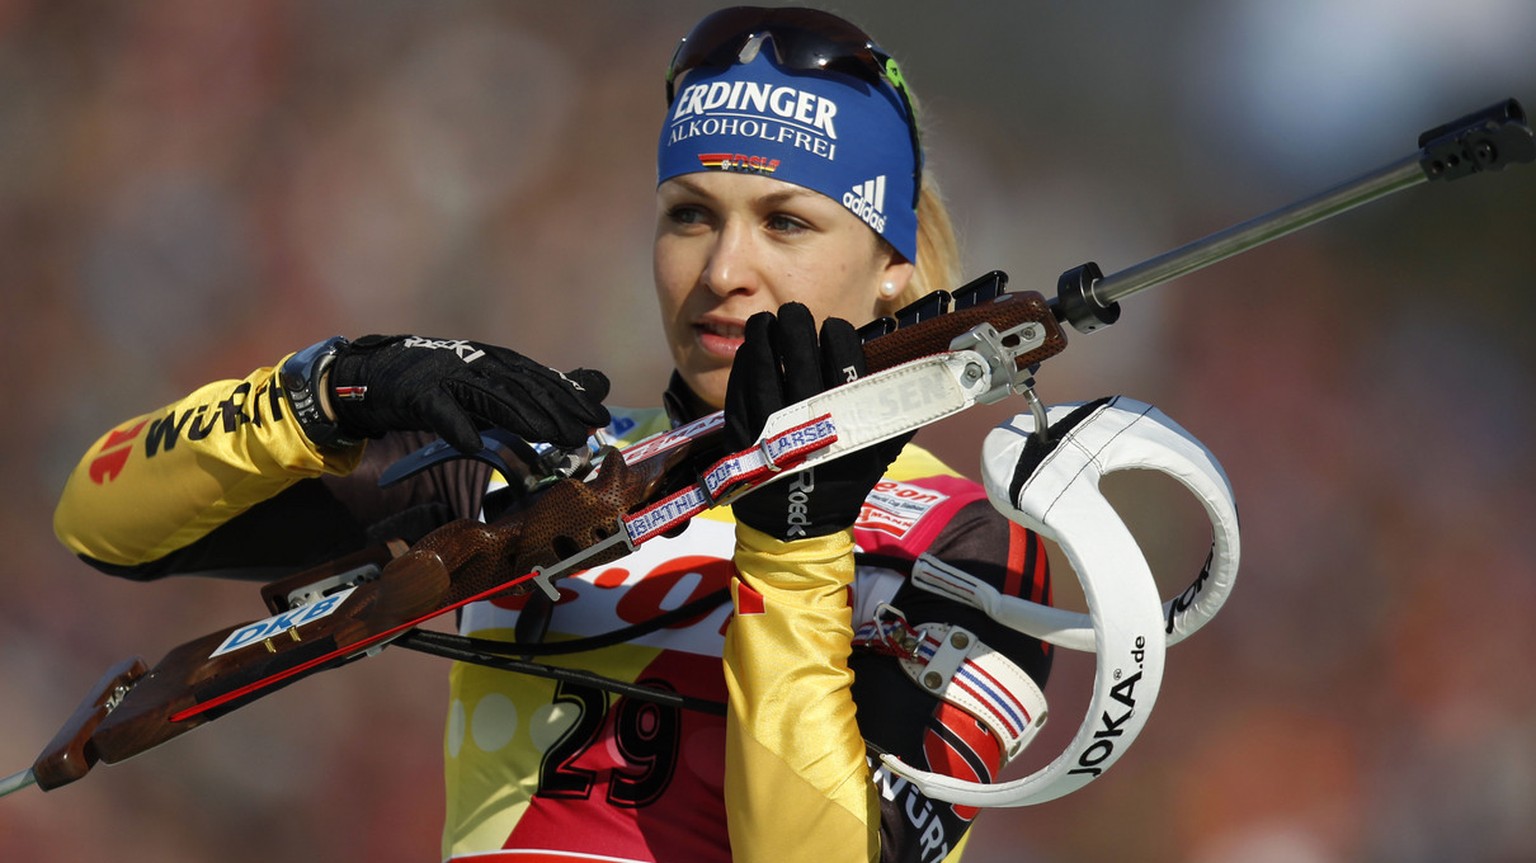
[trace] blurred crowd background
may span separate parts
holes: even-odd
[[[97,574],[59,548],[49,528],[53,502],[72,463],[109,427],[217,377],[236,377],[328,335],[408,332],[500,342],[559,366],[594,365],[614,378],[614,403],[653,404],[668,369],[650,286],[655,137],[663,108],[662,73],[676,41],[711,3],[3,1],[0,6],[0,498],[0,774],[26,767],[105,668],[263,614],[254,585],[184,579],[138,586]],[[1233,601],[1211,626],[1173,651],[1151,725],[1116,768],[1084,791],[1044,806],[983,814],[968,861],[1511,861],[1536,859],[1536,684],[1525,669],[1536,650],[1536,380],[1536,165],[1408,191],[1128,300],[1120,326],[1074,340],[1040,371],[1040,395],[1052,403],[1122,392],[1163,407],[1225,461],[1244,517],[1243,571]],[[1522,0],[1430,0],[901,3],[835,2],[897,55],[923,102],[930,162],[959,219],[968,276],[1002,268],[1015,288],[1051,293],[1061,271],[1093,259],[1108,273],[1409,155],[1421,131],[1512,95],[1536,106],[1536,6]],[[0,801],[0,861],[417,861],[437,859],[446,664],[395,649],[369,661],[306,680],[147,754],[45,795],[33,788]],[[1127,479],[1111,488],[1171,591],[1198,568],[1207,539],[1195,505],[1169,484]],[[1064,655],[1049,689],[1055,720],[1035,759],[1052,757],[1080,720],[1092,663]],[[1023,407],[1011,402],[924,432],[922,439],[972,475],[985,428]],[[1065,603],[1073,576],[1057,569]]]

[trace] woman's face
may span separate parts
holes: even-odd
[[[863,222],[831,198],[798,186],[758,175],[710,172],[681,175],[662,183],[658,190],[658,215],[654,251],[654,276],[666,334],[677,370],[699,398],[716,407],[723,405],[730,366],[741,341],[745,322],[752,315],[794,300],[806,304],[818,321],[828,317],[843,318],[859,326],[878,316],[882,285],[889,281],[897,294],[905,288],[914,268],[892,253]]]

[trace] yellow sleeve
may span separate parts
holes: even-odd
[[[355,468],[364,447],[342,452],[321,452],[300,430],[276,381],[273,368],[261,368],[244,379],[214,382],[161,409],[133,419],[108,432],[90,448],[68,479],[53,520],[56,536],[73,552],[114,565],[131,566],[160,558],[197,540],[255,504],[272,497],[300,479],[325,473],[344,474]]]
[[[738,523],[735,559],[739,574],[732,587],[736,613],[725,636],[724,659],[728,697],[725,799],[733,858],[738,863],[808,859],[823,863],[850,863],[879,858],[879,812],[855,715],[848,664],[852,635],[848,590],[854,574],[852,532],[785,543]]]

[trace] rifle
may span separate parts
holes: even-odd
[[[119,662],[105,673],[29,769],[0,780],[0,797],[32,784],[48,791],[77,780],[99,761],[115,763],[146,751],[300,678],[377,653],[428,620],[483,599],[537,588],[556,598],[553,580],[617,559],[653,537],[678,529],[698,513],[825,458],[832,458],[1012,393],[1024,397],[1043,435],[1048,424],[1033,379],[1042,362],[1066,349],[1065,324],[1084,334],[1118,321],[1120,300],[1376,199],[1431,180],[1448,181],[1536,159],[1536,143],[1519,104],[1511,99],[1423,133],[1414,154],[1279,210],[1223,230],[1107,277],[1092,261],[1062,273],[1052,301],[1035,292],[1007,293],[1007,276],[998,270],[953,291],[938,291],[861,329],[870,376],[851,386],[883,386],[898,373],[941,389],[949,400],[930,414],[875,423],[867,434],[833,427],[824,416],[795,405],[771,419],[758,445],[740,453],[725,453],[720,412],[620,450],[605,448],[593,458],[565,456],[530,479],[533,488],[524,505],[488,523],[465,519],[447,523],[411,545],[394,541],[266,585],[261,592],[270,617],[217,630],[173,649],[151,669],[140,657]],[[506,438],[490,435],[487,443],[504,445],[530,465],[540,460]]]

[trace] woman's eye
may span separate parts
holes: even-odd
[[[705,214],[702,209],[694,205],[678,205],[668,210],[668,218],[676,224],[685,225],[699,224],[705,220]]]
[[[766,221],[767,227],[771,230],[778,232],[793,232],[807,229],[808,225],[801,220],[786,214],[776,213],[769,216]]]

